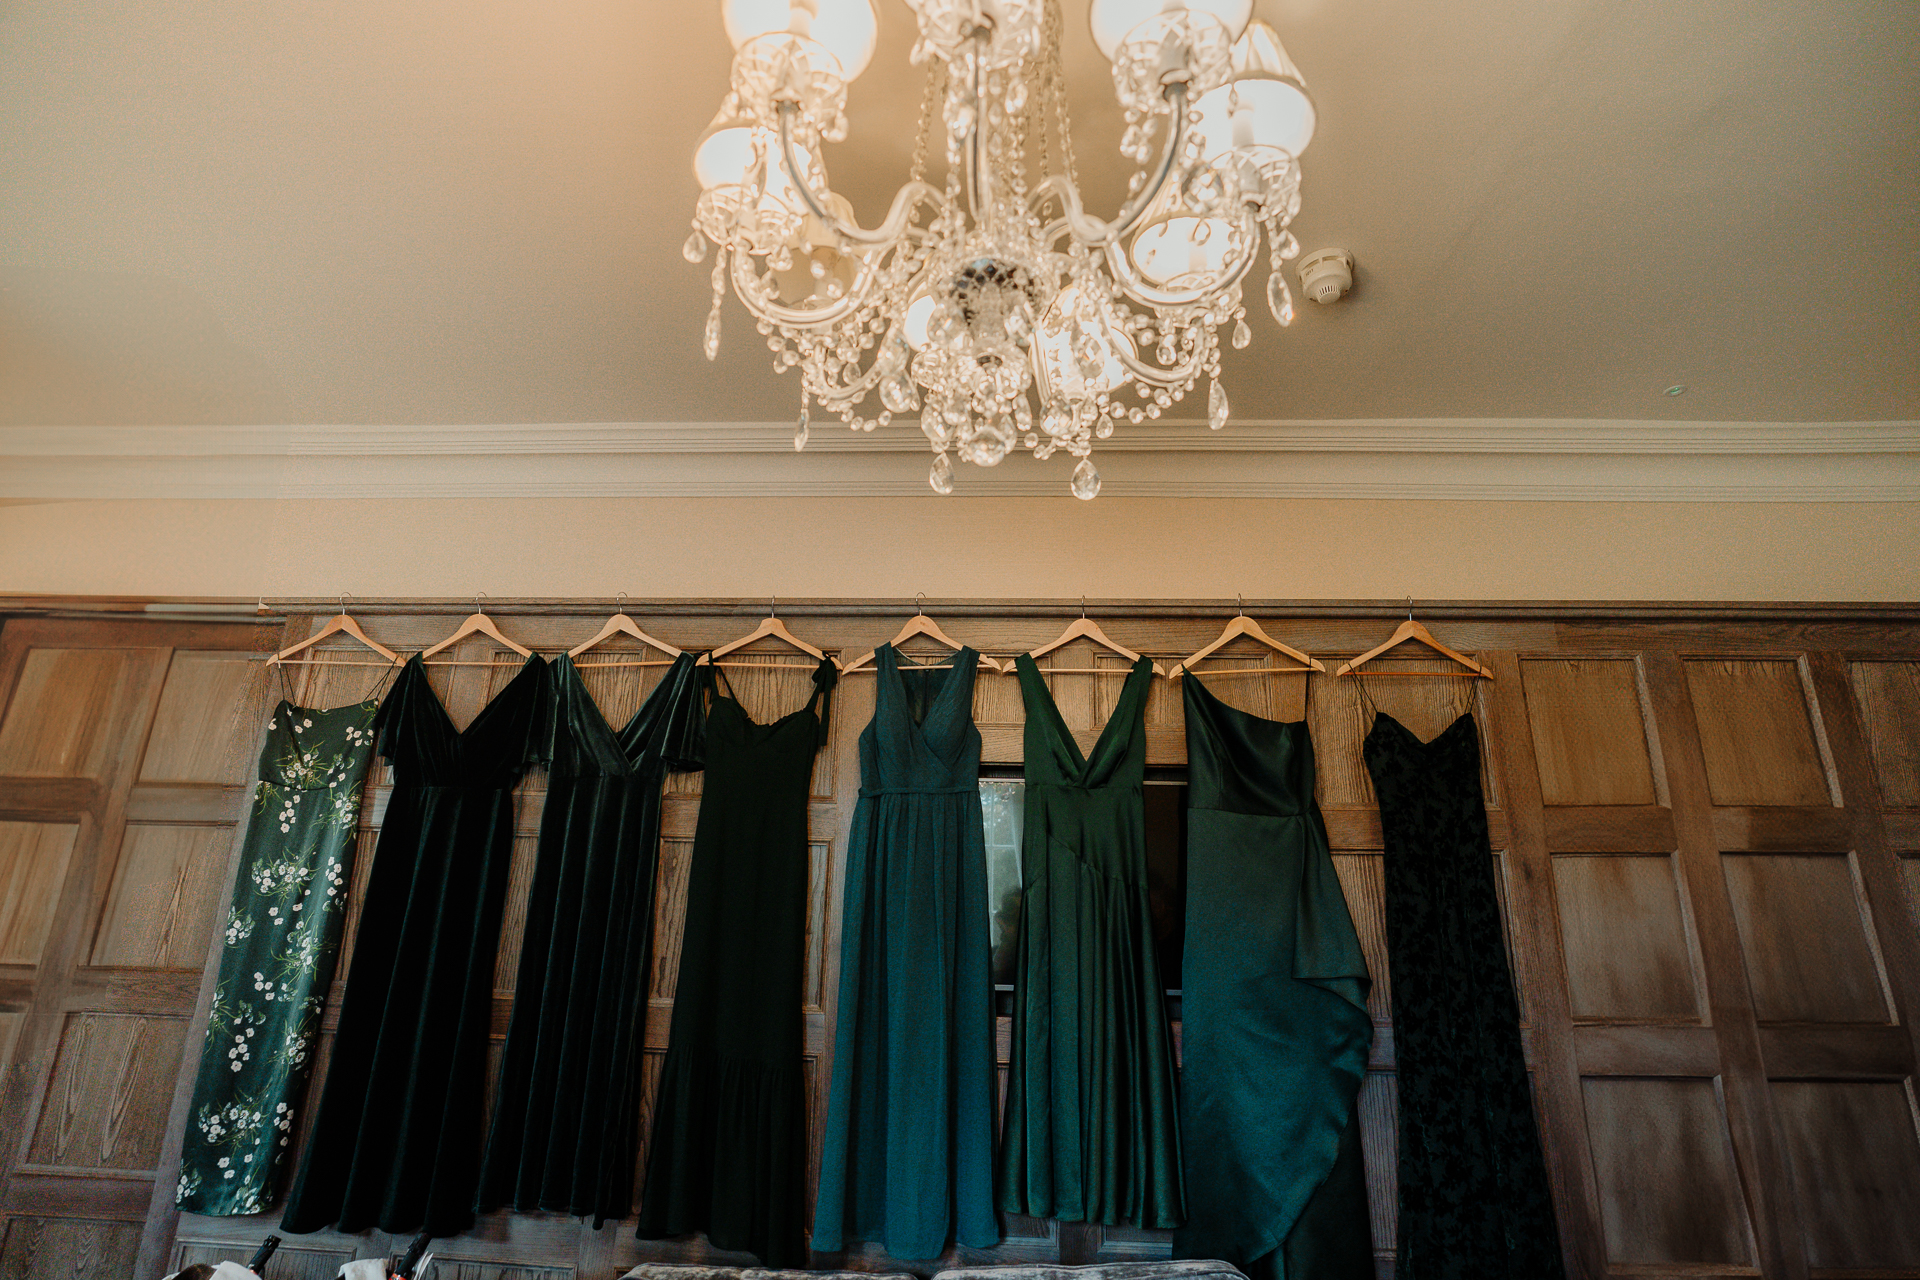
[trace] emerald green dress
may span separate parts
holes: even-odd
[[[352,873],[355,833],[364,781],[373,755],[378,704],[372,700],[326,711],[281,701],[268,723],[252,810],[229,914],[218,976],[184,1141],[175,1203],[184,1211],[209,1215],[258,1214],[275,1200],[313,1059],[313,1044],[335,970]]]
[[[1145,702],[1153,668],[1145,658],[1136,663],[1090,756],[1082,754],[1031,657],[1015,660],[1026,708],[1022,911],[1013,1016],[1011,1059],[1000,1154],[1000,1205],[1009,1212],[1073,1222],[1128,1223],[1151,1230],[1177,1227],[1185,1217],[1173,1042],[1154,950],[1145,844]]]
[[[1307,723],[1268,720],[1227,706],[1191,674],[1183,682],[1188,765],[1186,926],[1182,974],[1181,1122],[1190,1213],[1174,1240],[1174,1256],[1226,1260],[1257,1280],[1372,1280],[1375,1273],[1356,1105],[1373,1032],[1365,1001],[1371,978],[1332,862],[1324,823],[1315,799],[1315,760]]]
[[[860,739],[861,788],[848,843],[835,1045],[812,1244],[815,1251],[838,1252],[849,1241],[878,1241],[896,1258],[935,1259],[951,1240],[984,1249],[1000,1243],[993,1193],[993,1131],[996,1094],[984,831],[978,774],[982,740],[971,715],[978,653],[963,646],[941,670],[903,664],[890,644],[876,650],[876,712]]]

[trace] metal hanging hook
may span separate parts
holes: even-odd
[[[1086,598],[1083,593],[1081,600],[1081,610],[1080,615],[1083,619],[1087,617],[1086,608]]]
[[[626,593],[623,591],[617,593],[616,602],[623,612],[628,597]]]
[[[486,593],[483,591],[476,592],[474,606],[476,612],[483,612],[482,606],[482,602],[486,597]]]
[[[1236,593],[1236,597],[1238,610],[1238,616],[1245,616],[1244,603],[1244,596],[1240,593]]]
[[[1407,606],[1408,610],[1407,619],[1409,622],[1413,621],[1413,597],[1407,596]]]
[[[924,615],[924,603],[925,597],[924,593],[916,593],[916,610],[917,614]]]
[[[769,618],[776,617],[776,612],[775,603],[776,597],[770,594],[769,601]]]
[[[349,593],[342,592],[339,597],[339,603],[340,611],[343,615],[347,613],[347,602],[349,598]]]

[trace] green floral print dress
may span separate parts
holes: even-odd
[[[176,1203],[183,1210],[208,1216],[260,1213],[276,1198],[312,1062],[313,1044],[336,965],[347,902],[362,789],[374,748],[378,704],[370,701],[331,710],[303,708],[282,700],[269,721],[241,864],[224,930],[224,948],[185,1137]]]

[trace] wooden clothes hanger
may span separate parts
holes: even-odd
[[[492,621],[479,607],[486,594],[481,592],[476,598],[476,612],[471,615],[451,635],[419,654],[423,663],[437,654],[474,634],[483,635],[526,657],[532,657],[531,650],[513,641],[500,632]],[[471,664],[453,662],[449,660],[441,665],[495,665],[489,661]]]
[[[1169,675],[1172,680],[1191,673],[1195,664],[1211,655],[1236,638],[1249,637],[1294,660],[1301,665],[1291,667],[1230,669],[1208,673],[1216,677],[1276,674],[1309,671],[1325,672],[1325,665],[1316,659],[1268,635],[1255,620],[1245,616],[1243,602],[1241,612],[1232,619],[1218,638],[1171,668]]]
[[[341,611],[312,636],[272,655],[267,660],[268,666],[285,663],[295,655],[312,648],[330,636],[344,634],[386,659],[386,663],[318,659],[310,658],[291,665],[337,665],[382,666],[391,665],[400,661],[399,654],[370,638],[346,611],[347,597],[343,594],[340,598]]]
[[[614,614],[592,638],[568,651],[568,658],[576,658],[616,635],[624,634],[668,655],[666,660],[618,660],[583,664],[588,667],[598,668],[667,666],[682,655],[683,651],[645,632],[624,612],[625,592],[618,597],[622,609]]]
[[[753,632],[715,648],[701,658],[701,662],[732,667],[788,668],[794,664],[737,660],[720,664],[719,659],[760,639],[770,637],[781,640],[803,653],[818,659],[827,659],[823,651],[794,635],[778,617],[774,609],[774,599],[770,597],[769,614]]]
[[[1028,651],[1026,656],[1036,659],[1074,640],[1085,638],[1135,663],[1141,655],[1115,642],[1092,620],[1085,615],[1085,605],[1083,597],[1082,614],[1052,641]],[[1116,668],[1070,668],[1048,667],[1039,669],[1045,674],[1127,675],[1127,671]],[[1166,672],[1156,663],[1152,663],[1154,674],[1164,676]]]
[[[1476,678],[1493,679],[1493,672],[1477,661],[1443,644],[1423,625],[1413,619],[1411,597],[1408,601],[1408,617],[1386,641],[1345,663],[1336,673],[1336,678],[1356,673],[1359,667],[1407,640],[1414,640],[1467,668],[1466,675]],[[1452,671],[1428,672],[1414,671],[1373,672],[1380,677],[1429,677],[1459,678],[1463,673]]]
[[[934,619],[925,614],[921,606],[925,596],[916,598],[916,613],[888,643],[896,649],[907,640],[923,636],[940,643],[956,653],[966,646],[948,636]],[[842,669],[844,675],[878,668],[874,664],[877,648],[858,658]],[[979,668],[1002,674],[1005,669],[1001,664],[983,655],[979,655]],[[932,670],[952,668],[951,661],[940,664],[912,664],[918,669]]]

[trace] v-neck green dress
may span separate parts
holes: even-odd
[[[1145,846],[1145,704],[1153,667],[1144,657],[1136,663],[1091,754],[1083,756],[1032,659],[1023,654],[1015,661],[1026,707],[1022,910],[1008,1086],[1000,1156],[1000,1205],[1006,1211],[1073,1222],[1128,1223],[1151,1230],[1178,1227],[1185,1216],[1173,1042],[1154,947]]]
[[[668,769],[699,768],[704,720],[693,656],[679,655],[622,730],[615,730],[600,711],[571,658],[563,654],[553,662],[554,711],[538,856],[527,903],[513,1010],[502,1058],[494,1115],[480,1181],[479,1207],[563,1211],[602,1222],[630,1215],[639,1136],[641,1071],[663,784]]]
[[[848,844],[834,1057],[812,1244],[815,1251],[836,1252],[850,1241],[880,1241],[894,1258],[933,1259],[955,1238],[967,1247],[987,1248],[1001,1241],[994,1208],[993,1127],[996,1096],[984,828],[978,776],[982,740],[971,713],[978,653],[963,646],[941,670],[905,664],[890,644],[877,649],[875,716],[860,737],[861,787]]]

